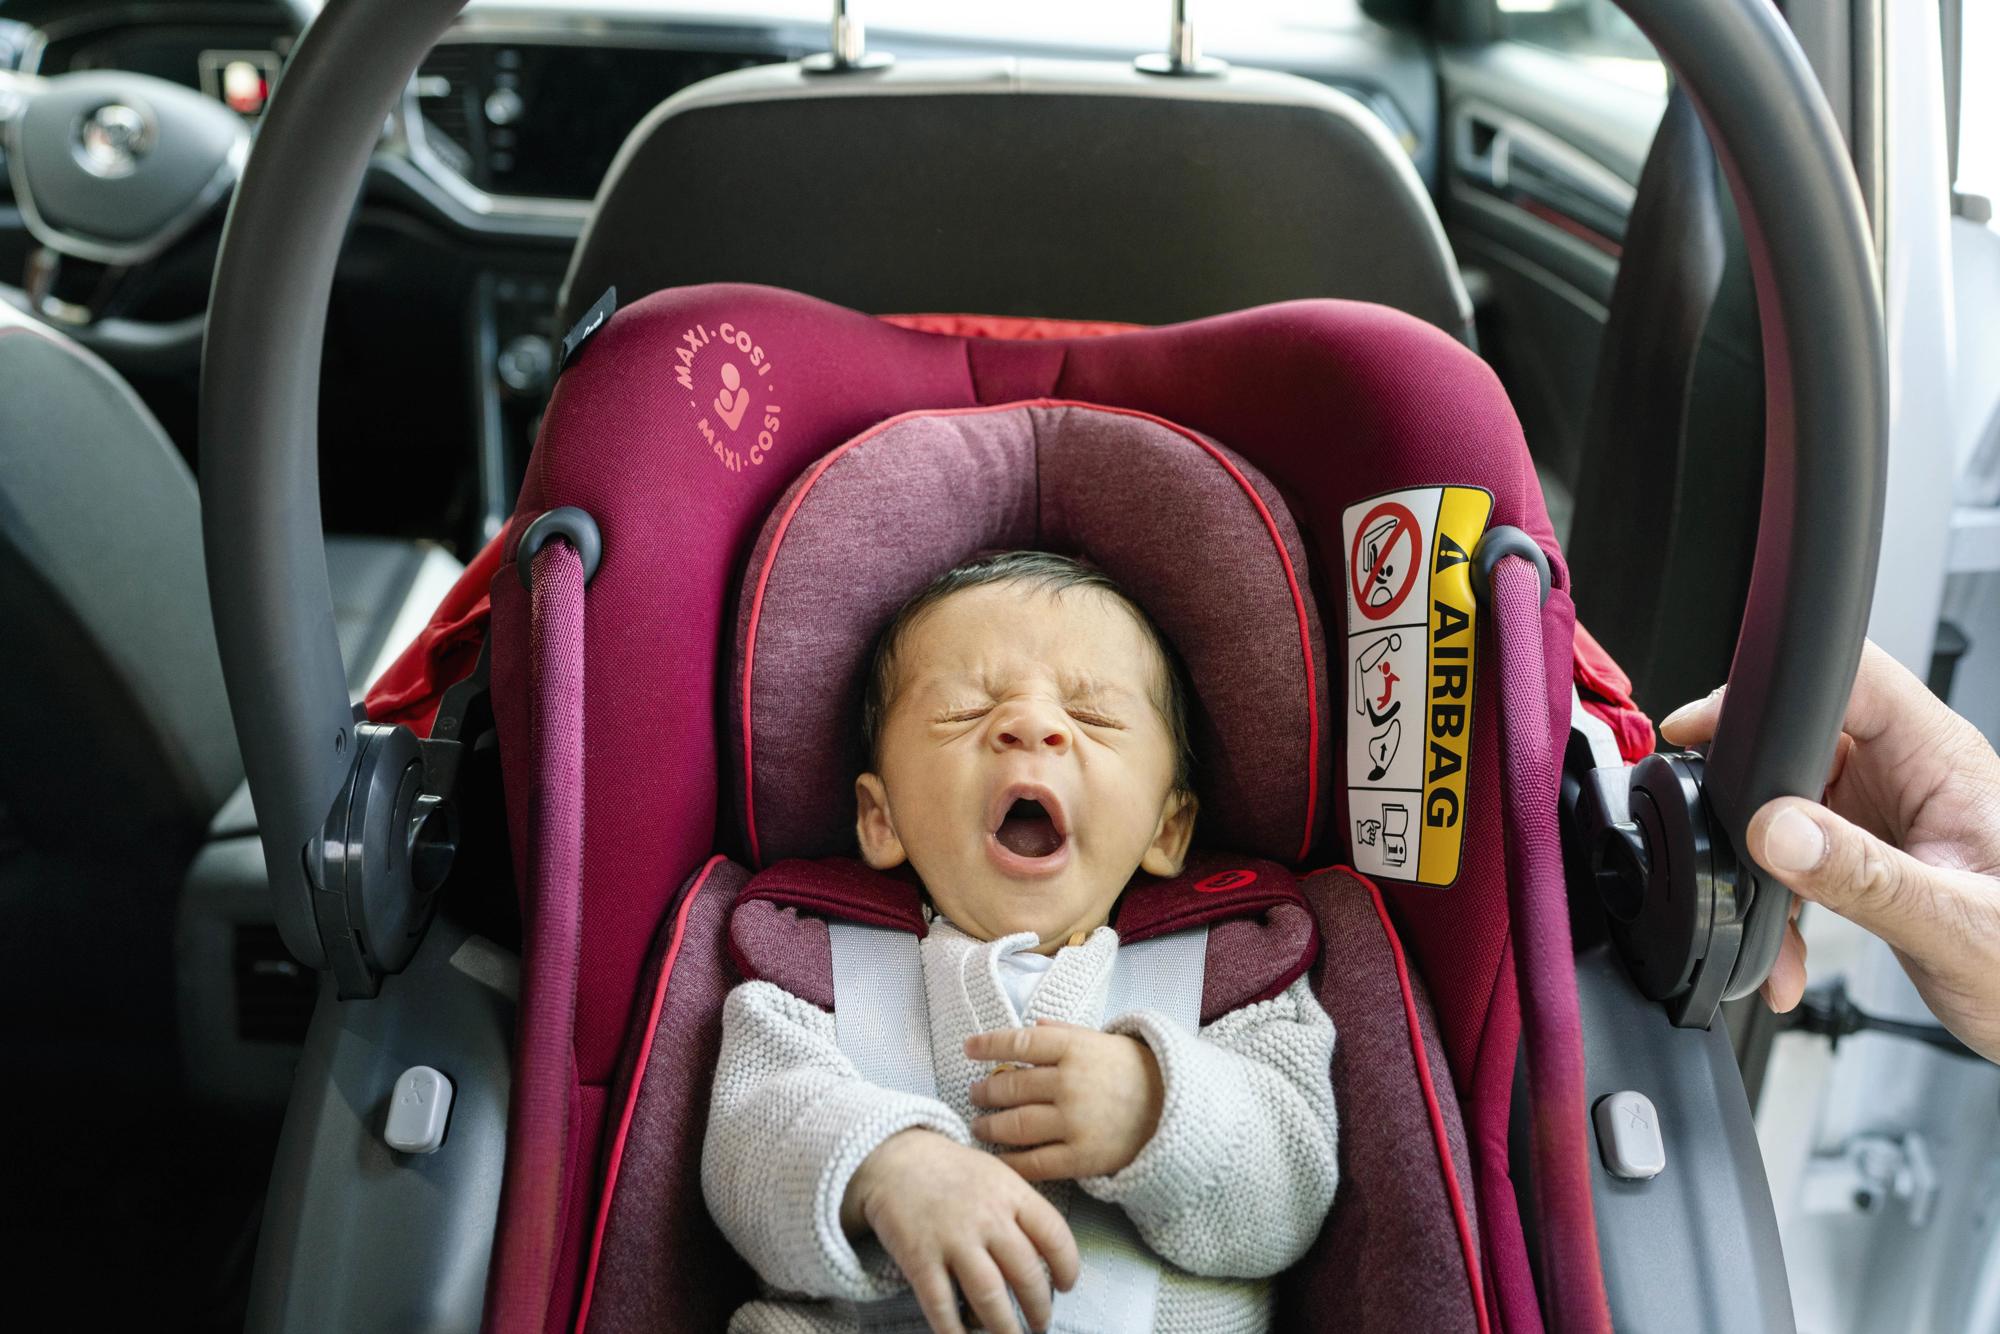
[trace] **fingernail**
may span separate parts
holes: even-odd
[[[1795,808],[1787,808],[1779,813],[1767,828],[1764,841],[1764,859],[1770,869],[1781,874],[1809,872],[1818,866],[1825,855],[1827,843],[1824,833],[1815,821]]]
[[[1673,725],[1684,718],[1693,714],[1704,701],[1694,701],[1682,705],[1672,711],[1661,720],[1660,727],[1664,729]]]

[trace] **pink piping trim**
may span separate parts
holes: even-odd
[[[803,500],[830,465],[854,447],[911,418],[986,414],[1028,407],[1080,408],[1130,417],[1162,426],[1200,446],[1237,482],[1262,518],[1284,568],[1298,623],[1302,656],[1306,673],[1309,744],[1307,760],[1308,790],[1302,840],[1297,856],[1302,860],[1310,849],[1318,791],[1319,724],[1316,695],[1316,670],[1311,648],[1309,623],[1296,570],[1268,507],[1238,468],[1212,444],[1188,429],[1144,411],[1064,399],[1038,398],[1004,404],[905,412],[877,424],[820,459],[783,513],[757,582],[746,639],[742,697],[746,819],[752,862],[763,865],[755,813],[752,708],[751,697],[757,633],[766,587],[779,550],[790,525]]]
[[[1452,1159],[1442,1111],[1422,1035],[1405,955],[1378,885],[1350,865],[1334,865],[1320,870],[1344,872],[1367,887],[1395,965],[1412,1053],[1431,1126],[1442,1175],[1451,1207],[1465,1265],[1479,1334],[1490,1334],[1490,1325],[1473,1232]]]
[[[642,1045],[607,1162],[604,1192],[598,1207],[574,1330],[583,1331],[592,1302],[601,1250],[628,1132],[650,1059],[655,1034],[692,906],[715,866],[725,859],[719,853],[705,863],[693,885],[682,900],[651,1004]]]

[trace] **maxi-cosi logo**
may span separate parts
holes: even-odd
[[[690,394],[689,407],[701,415],[695,424],[719,463],[730,473],[761,465],[774,449],[781,426],[781,408],[774,396],[773,361],[748,330],[726,320],[714,328],[699,324],[684,331],[676,348],[675,383]]]

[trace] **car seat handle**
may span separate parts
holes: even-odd
[[[1755,560],[1721,717],[1702,772],[1702,792],[1722,837],[1740,849],[1751,816],[1778,795],[1816,796],[1824,785],[1865,637],[1880,546],[1887,459],[1887,369],[1877,262],[1853,169],[1817,80],[1775,7],[1761,0],[1616,0],[1656,47],[1700,114],[1737,206],[1756,292],[1766,377],[1766,434],[1763,488]],[[1789,914],[1791,893],[1746,860],[1735,900],[1740,939],[1697,967],[1728,969],[1727,984],[1704,988],[1723,999],[1747,995],[1763,982],[1776,958]]]
[[[315,848],[342,793],[351,789],[362,753],[338,643],[324,551],[318,470],[319,369],[334,269],[370,156],[416,65],[454,18],[462,0],[334,0],[307,26],[266,111],[227,216],[210,298],[200,402],[204,547],[218,647],[274,895],[274,917],[288,949],[309,967],[329,966],[314,912]]]
[[[297,44],[267,111],[229,212],[215,274],[205,348],[200,423],[205,547],[219,649],[285,941],[303,962],[324,966],[305,855],[353,774],[358,754],[323,554],[318,477],[318,374],[334,267],[370,156],[415,67],[448,28],[462,0],[330,0]],[[1724,833],[1739,845],[1751,814],[1772,796],[1819,792],[1858,664],[1879,548],[1886,473],[1886,378],[1883,325],[1874,254],[1844,143],[1804,56],[1769,0],[1616,0],[1660,50],[1705,122],[1739,210],[1756,287],[1767,372],[1767,443],[1758,548],[1727,698],[1706,766],[1706,792]],[[1743,995],[1767,975],[1782,936],[1790,895],[1755,872],[1726,995]]]

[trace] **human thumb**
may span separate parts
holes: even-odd
[[[1750,853],[1757,862],[1804,899],[1818,903],[1867,929],[1900,948],[1934,937],[1942,910],[1952,891],[1947,874],[1921,862],[1821,806],[1799,798],[1781,798],[1766,804],[1753,818],[1746,835]]]

